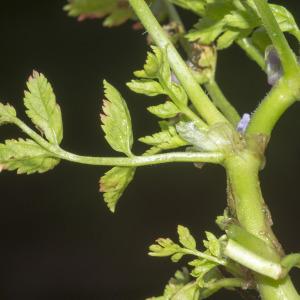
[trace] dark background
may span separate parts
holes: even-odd
[[[214,223],[215,216],[222,213],[226,203],[224,171],[220,167],[208,166],[200,170],[189,164],[167,165],[139,168],[135,178],[122,198],[114,215],[109,212],[98,190],[98,179],[106,169],[63,162],[47,174],[26,176],[7,172],[1,172],[0,187],[1,196],[0,209],[0,296],[2,300],[29,299],[121,299],[137,300],[161,293],[166,282],[179,266],[167,260],[147,257],[147,248],[158,236],[169,236],[176,239],[176,224],[182,224],[190,228],[200,245],[204,230],[220,233]],[[25,83],[33,69],[43,72],[52,84],[63,112],[64,128],[63,148],[75,153],[90,155],[114,155],[104,140],[99,123],[99,114],[102,96],[101,80],[105,78],[118,87],[126,99],[131,113],[136,138],[157,131],[155,120],[145,110],[151,99],[131,93],[124,84],[132,78],[132,71],[138,69],[143,65],[146,54],[145,35],[131,30],[131,24],[113,29],[103,29],[98,21],[79,22],[66,16],[62,9],[64,1],[8,1],[1,3],[0,32],[0,96],[2,102],[9,102],[17,107],[19,116],[25,118],[22,100]],[[299,234],[300,220],[299,216],[300,128],[300,107],[297,103],[282,119],[274,132],[267,155],[268,163],[261,175],[263,192],[273,214],[275,231],[287,252],[300,250]],[[269,88],[266,84],[265,76],[254,63],[248,60],[240,49],[234,47],[220,53],[218,79],[224,91],[241,112],[251,112]],[[1,139],[23,136],[16,128],[4,127],[0,129]],[[296,19],[300,21],[299,0],[289,1],[287,5],[296,15]],[[235,293],[223,292],[211,299],[240,299]],[[295,284],[300,288],[300,271],[294,271]],[[143,147],[137,142],[134,150],[139,154]],[[191,22],[190,16],[186,15],[187,21]]]

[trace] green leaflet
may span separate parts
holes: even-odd
[[[216,0],[203,0],[205,8],[202,13],[202,17],[190,32],[185,36],[191,41],[197,41],[203,44],[210,44],[214,42],[216,43],[218,49],[223,49],[228,47],[236,40],[249,36],[253,31],[253,30],[262,26],[262,23],[255,6],[251,1]],[[288,32],[300,40],[300,34],[299,29],[291,13],[287,9],[282,6],[271,4],[269,5],[280,27],[283,32]]]
[[[207,239],[208,240],[204,240],[203,243],[206,248],[207,248],[211,255],[217,257],[221,257],[221,247],[220,242],[216,236],[213,233],[205,231]]]
[[[5,104],[0,103],[0,125],[6,124],[8,123],[12,123],[12,119],[16,117],[16,112],[13,106],[12,106],[8,104],[4,105]]]
[[[161,85],[156,81],[154,80],[144,79],[146,80],[132,80],[131,82],[127,83],[127,85],[130,89],[136,93],[143,94],[150,96],[156,96],[161,94],[165,94],[165,92]]]
[[[6,140],[4,144],[0,144],[0,169],[17,170],[18,175],[23,173],[30,174],[37,172],[42,173],[54,168],[58,164],[60,160],[52,157],[50,153],[44,149],[34,141],[29,139],[24,140],[21,139],[17,140]]]
[[[186,94],[182,86],[172,81],[170,65],[169,64],[166,53],[167,49],[161,49],[152,45],[153,54],[152,52],[148,52],[146,63],[143,70],[137,71],[133,74],[141,80],[133,80],[126,85],[134,92],[144,94],[148,96],[155,96],[161,94],[168,95],[177,107],[187,106],[188,99]]]
[[[181,225],[178,225],[177,230],[179,238],[180,243],[186,248],[194,250],[195,248],[196,250],[196,242],[192,235],[190,233],[189,229]]]
[[[191,11],[195,13],[196,14],[201,15],[204,13],[205,9],[205,1],[201,0],[170,0],[170,2],[174,3],[174,4],[183,8]]]
[[[157,116],[160,118],[165,119],[172,118],[179,114],[180,112],[180,110],[176,107],[175,103],[174,105],[171,101],[167,101],[163,104],[162,104],[155,106],[151,106],[147,108],[148,111]]]
[[[169,126],[168,128],[158,133],[153,134],[152,136],[148,136],[140,138],[139,137],[139,141],[149,145],[154,146],[148,150],[147,153],[149,155],[156,152],[158,149],[161,150],[166,150],[175,149],[187,145],[187,141],[186,143],[182,138],[180,138],[175,129],[174,126]]]
[[[285,7],[278,5],[274,4],[270,4],[270,7],[279,25],[281,30],[284,32],[288,32],[293,35],[300,41],[300,33],[299,28],[293,16]]]
[[[118,201],[133,178],[135,173],[136,168],[126,167],[114,167],[107,172],[101,177],[100,182],[100,191],[104,193],[104,199],[108,206],[111,212],[114,212]]]
[[[106,17],[103,23],[104,26],[110,27],[119,25],[125,22],[134,15],[128,3],[123,0],[69,0],[69,4],[64,7],[70,16],[79,18],[79,20],[83,20],[89,18],[101,18]]]
[[[156,240],[156,244],[151,245],[149,248],[149,253],[148,253],[150,256],[161,257],[173,256],[174,255],[177,253],[181,253],[181,248],[178,244],[174,243],[171,239],[167,238],[160,238]]]
[[[105,95],[106,100],[103,101],[103,110],[104,114],[101,114],[102,128],[105,134],[105,137],[107,141],[114,150],[124,153],[128,156],[132,156],[131,150],[133,142],[133,137],[131,121],[130,115],[127,107],[126,103],[117,89],[116,89],[106,81],[104,81]]]
[[[27,108],[26,112],[27,114],[38,129],[41,130],[50,143],[54,144],[58,144],[62,141],[63,135],[63,131],[62,118],[60,108],[56,102],[56,99],[51,86],[43,74],[39,74],[38,72],[34,71],[32,76],[29,79],[27,83],[28,91],[25,91],[24,103],[26,108]]]

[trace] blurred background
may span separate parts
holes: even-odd
[[[165,284],[181,264],[173,264],[166,258],[152,258],[147,256],[148,246],[158,237],[170,237],[176,240],[176,225],[180,224],[189,227],[199,244],[204,237],[204,230],[220,233],[214,222],[216,216],[222,213],[226,203],[224,169],[206,165],[201,171],[190,164],[166,165],[140,168],[131,184],[121,199],[114,215],[109,212],[98,189],[98,180],[107,169],[63,162],[47,174],[26,176],[3,171],[0,178],[1,201],[0,206],[0,296],[2,300],[29,299],[91,299],[136,300],[161,294]],[[1,4],[0,31],[1,40],[0,53],[0,102],[8,102],[16,106],[19,115],[30,124],[24,113],[22,101],[26,81],[33,69],[45,74],[52,84],[63,113],[64,135],[62,147],[72,152],[84,155],[115,155],[104,140],[99,121],[99,113],[103,95],[102,80],[107,79],[119,89],[127,101],[132,117],[135,138],[158,131],[156,121],[146,110],[146,106],[159,101],[132,94],[124,84],[133,77],[132,72],[143,65],[147,49],[144,33],[131,30],[131,23],[118,28],[103,29],[99,20],[80,22],[66,16],[62,9],[65,1],[28,0],[24,1],[6,1]],[[273,215],[275,231],[287,252],[300,251],[300,207],[299,186],[300,160],[300,105],[296,104],[283,117],[275,130],[267,154],[267,166],[261,174],[264,195]],[[220,53],[217,78],[225,93],[237,107],[240,113],[251,112],[269,89],[265,76],[254,63],[247,59],[240,49],[234,47]],[[17,129],[8,126],[0,128],[1,139],[23,136]],[[300,12],[298,0],[276,1],[287,5],[300,22]],[[236,293],[222,292],[210,299],[241,299]],[[295,284],[300,290],[300,271],[293,271]],[[135,152],[140,153],[145,147],[136,141]],[[190,15],[184,14],[185,20],[190,24],[193,20]]]

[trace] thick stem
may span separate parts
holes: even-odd
[[[247,130],[247,134],[264,134],[269,136],[277,122],[282,115],[297,99],[300,95],[300,74],[296,74],[292,77],[283,77],[278,83],[265,98],[259,106],[253,115],[251,121]]]
[[[227,159],[225,165],[227,172],[230,193],[232,198],[230,204],[232,213],[235,215],[241,226],[254,235],[263,240],[273,248],[280,258],[282,252],[281,247],[271,228],[272,223],[268,209],[265,204],[261,191],[259,182],[258,173],[260,168],[261,162],[254,154],[248,151],[243,152]],[[289,277],[282,280],[272,280],[264,276],[255,274],[255,276],[262,299],[267,300],[299,300],[300,298]]]
[[[173,70],[179,80],[186,91],[191,101],[196,109],[209,125],[218,122],[228,122],[225,118],[212,103],[208,97],[199,85],[191,73],[186,64],[177,51],[156,19],[147,5],[144,0],[129,0],[130,3],[134,11],[157,45],[162,48],[167,48],[168,59]]]

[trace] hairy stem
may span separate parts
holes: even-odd
[[[265,98],[259,106],[253,115],[251,121],[247,130],[247,135],[256,134],[263,134],[269,136],[277,122],[286,110],[299,98],[300,94],[300,76],[298,73],[297,77],[295,74],[292,78],[283,77],[278,83]]]
[[[228,122],[224,116],[219,112],[199,85],[191,73],[186,64],[177,51],[156,19],[147,5],[144,0],[129,0],[130,3],[134,11],[157,45],[162,48],[167,48],[167,51],[170,64],[174,72],[186,91],[191,101],[196,109],[205,120],[210,124],[218,122]]]
[[[238,39],[237,43],[246,53],[249,57],[259,65],[262,70],[265,70],[265,60],[263,56],[260,52],[253,44],[249,38],[244,38],[239,40]]]

